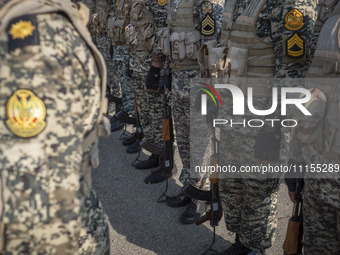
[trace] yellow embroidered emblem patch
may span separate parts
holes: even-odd
[[[165,6],[167,4],[167,0],[158,0],[158,5],[161,6]]]
[[[213,7],[212,3],[208,1],[204,1],[201,5],[201,10],[202,14],[211,14],[213,11]]]
[[[303,13],[296,9],[293,9],[285,15],[285,25],[284,25],[286,29],[295,31],[301,29],[304,25],[303,20],[304,22],[304,18]]]
[[[28,138],[35,136],[41,132],[46,126],[45,118],[46,116],[46,109],[44,104],[42,100],[35,95],[32,91],[24,89],[19,89],[11,96],[7,102],[6,108],[7,118],[6,124],[9,130],[14,134],[20,137]]]
[[[209,15],[211,14],[207,14],[205,18],[202,20],[201,25],[201,34],[207,36],[209,36],[215,33],[215,20]]]
[[[10,30],[9,33],[12,37],[12,39],[24,39],[29,36],[32,36],[35,29],[35,26],[29,21],[24,21],[20,20],[20,21],[12,25]]]
[[[305,49],[305,40],[296,33],[293,34],[295,35],[293,35],[286,40],[286,55],[290,57],[297,58],[301,57],[304,55]]]

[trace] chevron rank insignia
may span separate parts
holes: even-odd
[[[9,52],[22,47],[30,45],[39,45],[39,33],[38,33],[36,17],[35,15],[26,15],[14,19],[9,23],[6,30],[8,35],[8,48]]]
[[[201,25],[201,34],[205,36],[209,36],[214,34],[215,32],[215,20],[209,15],[211,14],[207,14],[205,18],[202,20]]]
[[[285,25],[284,25],[286,29],[294,31],[297,30],[301,29],[304,25],[304,18],[303,13],[296,9],[293,9],[285,15]]]
[[[298,33],[294,33],[291,37],[287,38],[285,42],[285,46],[286,56],[290,57],[291,58],[299,58],[304,56],[305,54],[305,39],[300,36],[299,35]]]
[[[7,102],[6,109],[6,115],[7,117],[6,124],[9,130],[14,134],[19,137],[28,138],[33,137],[39,134],[46,126],[46,110],[45,105],[42,100],[35,95],[32,91],[24,89],[19,89],[13,93]]]

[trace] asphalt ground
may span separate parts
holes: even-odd
[[[199,255],[212,243],[213,231],[208,222],[200,226],[192,225],[184,225],[179,222],[179,217],[186,208],[170,208],[164,203],[155,202],[165,189],[165,182],[157,184],[148,185],[143,182],[144,178],[149,175],[149,170],[137,170],[130,165],[136,158],[137,154],[127,154],[119,138],[123,131],[113,132],[109,138],[100,140],[100,167],[93,172],[93,185],[102,203],[109,222],[112,255],[149,255],[153,254],[168,255]],[[265,254],[270,255],[283,254],[282,246],[286,233],[287,224],[293,209],[292,204],[288,199],[286,186],[281,184],[278,200],[278,226],[275,243]],[[235,236],[227,232],[223,218],[216,229],[216,242],[213,248],[218,251],[222,251],[229,247],[234,240]],[[179,193],[181,186],[178,178],[181,167],[180,159],[177,152],[175,158],[176,167],[173,178],[169,179],[169,195],[175,195]],[[140,158],[145,159],[149,156],[143,152]]]

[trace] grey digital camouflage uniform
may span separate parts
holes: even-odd
[[[201,177],[193,174],[190,170],[190,83],[199,77],[199,71],[200,67],[196,59],[192,64],[176,64],[172,60],[172,83],[173,115],[176,138],[179,153],[183,166],[179,179],[183,184],[190,183],[196,186]],[[193,23],[192,31],[201,31],[201,24],[205,17],[205,14],[201,11],[201,6],[204,1],[196,0],[190,1],[172,0],[170,6],[169,5],[171,15],[170,19],[170,30],[178,32],[181,28],[176,28],[175,26],[181,27],[181,24],[173,23],[172,21],[176,22],[176,16],[181,5],[191,3],[192,7],[192,18],[189,22]],[[210,14],[215,23],[214,32],[208,35],[200,35],[197,42],[199,48],[200,45],[208,41],[217,41],[221,27],[224,1],[209,1],[212,6],[212,11]],[[204,148],[209,144],[205,143],[199,145],[200,148]],[[195,141],[199,141],[196,138]]]
[[[329,254],[334,255],[340,253],[340,194],[339,190],[340,184],[339,172],[331,171],[332,167],[339,166],[340,162],[340,154],[337,137],[339,126],[330,123],[334,120],[338,120],[339,110],[339,76],[335,69],[329,69],[327,72],[327,67],[338,61],[340,52],[338,34],[340,29],[339,24],[340,17],[339,12],[340,4],[338,0],[333,1],[319,1],[318,16],[315,28],[315,41],[318,41],[313,61],[307,72],[307,81],[304,86],[312,91],[312,97],[314,104],[305,104],[311,106],[310,111],[314,108],[317,112],[311,112],[313,117],[319,119],[307,120],[301,123],[304,128],[297,127],[294,131],[290,145],[290,158],[299,162],[303,162],[310,167],[314,164],[320,164],[327,167],[327,172],[310,173],[310,172],[305,173],[304,180],[304,197],[303,204],[304,214],[303,218],[304,222],[304,254],[316,255],[317,254]],[[325,102],[327,111],[318,113],[322,109]]]
[[[96,9],[97,21],[98,23],[96,27],[96,45],[101,52],[105,60],[106,66],[108,71],[107,74],[107,83],[110,88],[110,92],[113,96],[121,98],[121,92],[118,78],[113,70],[115,69],[114,63],[112,59],[113,50],[110,38],[108,32],[108,19],[113,15],[114,10],[111,1],[105,0],[96,0]]]
[[[126,14],[124,6],[126,1],[120,0],[115,2],[113,6],[113,13],[108,21],[108,34],[111,40],[112,45],[113,49],[113,56],[112,56],[114,67],[112,70],[118,83],[121,90],[123,107],[124,112],[131,116],[135,116],[134,107],[134,97],[133,82],[130,76],[129,71],[129,48],[126,47],[124,34],[125,32],[125,26],[129,19],[129,15]]]
[[[259,58],[266,56],[253,54],[246,61],[248,68],[244,76],[255,77],[261,74],[261,70],[271,70],[267,77],[284,78],[297,78],[302,77],[310,62],[311,56],[313,33],[313,27],[316,15],[316,1],[256,1],[249,0],[243,1],[228,0],[229,8],[235,8],[233,12],[229,9],[233,16],[232,23],[238,22],[238,17],[248,15],[260,5],[264,4],[261,9],[255,25],[256,33],[262,42],[274,47],[275,60],[258,71],[251,72],[251,68],[256,68],[264,62]],[[226,225],[228,230],[239,234],[241,243],[251,249],[263,250],[269,248],[274,240],[276,227],[276,216],[277,193],[279,185],[279,179],[257,179],[249,178],[235,179],[223,177],[219,183]],[[254,154],[254,147],[258,130],[243,127],[231,128],[221,129],[220,160],[221,165],[232,165],[238,168],[247,165],[256,165]],[[304,38],[303,56],[296,59],[292,58],[284,46],[286,41],[297,32],[299,37]],[[286,28],[291,24],[285,24],[285,19],[296,8],[303,16],[303,26]],[[262,95],[254,99],[254,108],[259,109],[268,109],[269,99]],[[219,112],[224,119],[233,119],[231,108]],[[232,40],[229,34],[229,52],[231,48],[230,44],[233,40],[233,47],[244,47],[237,45],[236,39]],[[286,148],[285,138],[282,134],[282,147],[281,158]],[[254,119],[254,115],[246,110],[244,119]],[[224,102],[232,102],[230,95],[224,95]],[[259,59],[257,63],[251,62],[254,57]],[[234,23],[231,27],[231,33],[235,29]],[[289,84],[282,83],[277,85],[289,86]],[[250,48],[248,55],[255,48]],[[234,37],[241,34],[232,33]],[[259,43],[257,37],[254,42]],[[233,63],[231,68],[233,73]],[[244,22],[243,18],[240,23]]]
[[[144,137],[151,143],[158,146],[163,146],[162,133],[162,126],[163,108],[161,99],[158,93],[148,92],[146,88],[146,78],[150,68],[153,54],[158,54],[158,52],[154,50],[156,41],[153,43],[151,50],[136,50],[133,46],[130,50],[130,63],[129,67],[134,85],[134,90],[136,94],[138,110],[140,115],[140,120],[143,131]],[[152,1],[148,0],[143,3],[152,13],[155,26],[155,34],[160,28],[164,27],[167,15],[167,5],[159,5],[157,1]]]
[[[91,42],[90,36],[86,30],[86,17],[80,15],[77,9],[81,7],[82,15],[86,14],[84,5],[71,5],[71,1],[21,1],[13,0],[11,9],[1,5],[2,23],[0,27],[0,119],[1,133],[0,137],[1,201],[1,224],[5,227],[0,235],[6,242],[2,253],[11,254],[109,254],[109,243],[108,228],[100,202],[91,186],[91,165],[96,166],[94,161],[89,162],[90,151],[95,152],[94,140],[88,136],[97,130],[98,120],[102,118],[101,101],[104,97],[104,83],[105,65],[99,53]],[[60,15],[61,9],[67,15]]]

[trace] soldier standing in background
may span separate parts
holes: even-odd
[[[130,76],[129,71],[129,50],[127,46],[126,48],[125,27],[129,21],[129,13],[125,10],[124,5],[127,4],[125,0],[114,1],[116,2],[113,5],[114,14],[108,19],[108,34],[111,40],[112,48],[112,57],[114,68],[111,70],[115,77],[115,80],[118,84],[120,88],[122,96],[122,108],[118,110],[132,117],[135,117],[134,108],[134,99],[133,82]],[[120,119],[114,123],[113,131],[120,130],[122,122]]]
[[[228,43],[231,68],[230,83],[236,84],[245,92],[249,86],[254,88],[254,108],[259,109],[268,109],[271,104],[272,84],[251,83],[252,79],[244,79],[245,77],[254,78],[264,78],[269,81],[273,78],[302,78],[310,62],[312,53],[313,29],[315,18],[316,1],[305,1],[239,0],[229,0],[225,9],[224,20],[224,35],[228,37]],[[272,245],[276,228],[276,216],[277,192],[280,183],[279,179],[259,179],[245,176],[244,178],[234,178],[220,179],[219,185],[226,225],[229,231],[236,233],[236,243],[220,254],[246,254],[254,250],[261,254]],[[280,156],[280,140],[284,140],[279,127],[264,127],[260,129],[254,129],[243,127],[229,127],[221,130],[221,142],[220,146],[221,158],[221,165],[233,165],[239,168],[243,165],[256,165],[258,162],[276,164]],[[225,112],[220,112],[225,119],[233,119],[232,107]],[[247,110],[245,114],[246,119],[252,119],[253,115]],[[279,113],[275,113],[269,117],[273,119],[280,119]],[[279,79],[277,86],[290,86]],[[224,95],[228,98],[225,102],[232,102],[231,95]],[[282,148],[287,143],[282,141]]]
[[[0,159],[1,163],[0,208],[1,229],[0,238],[0,253],[9,254],[109,254],[109,237],[108,228],[101,205],[91,186],[91,169],[98,166],[98,135],[106,133],[103,124],[103,103],[106,85],[106,72],[104,60],[94,45],[86,28],[89,14],[87,8],[82,3],[74,4],[67,0],[11,0],[0,2],[0,15],[1,19],[0,32],[0,87],[1,91],[0,100]]]
[[[189,183],[195,186],[199,186],[200,178],[194,178],[190,173],[190,83],[195,79],[199,78],[199,73],[200,67],[198,61],[198,51],[202,43],[210,41],[217,45],[218,38],[221,27],[224,1],[176,0],[171,0],[169,4],[169,12],[168,23],[170,30],[170,35],[169,37],[171,45],[169,52],[165,53],[170,56],[172,73],[172,84],[173,114],[177,145],[183,166],[179,179],[184,185]],[[185,224],[193,224],[199,216],[198,211],[198,203],[181,193],[173,197],[167,199],[167,205],[171,207],[179,207],[188,205],[186,209],[180,217],[180,221]],[[199,145],[204,148],[203,144]]]
[[[162,144],[162,123],[162,114],[159,114],[162,108],[161,100],[159,95],[153,91],[148,91],[146,87],[147,76],[150,70],[152,60],[156,55],[152,53],[155,45],[155,34],[158,27],[164,26],[166,18],[166,5],[162,4],[162,1],[136,1],[126,2],[125,9],[130,16],[129,24],[125,27],[127,44],[130,49],[129,53],[130,57],[129,67],[132,80],[134,84],[134,89],[137,101],[137,107],[145,141],[154,145]],[[143,161],[136,164],[136,168],[141,169],[146,169],[158,166],[160,160],[158,155],[153,153],[147,161]],[[128,153],[135,153],[141,148],[136,140],[127,150]]]
[[[115,10],[113,5],[112,0],[96,0],[96,16],[95,20],[96,24],[96,45],[102,54],[105,60],[106,66],[108,71],[107,74],[107,86],[108,98],[115,98],[109,101],[115,101],[115,105],[116,107],[115,111],[117,114],[120,110],[120,104],[117,100],[121,97],[121,93],[118,79],[115,74],[114,69],[115,68],[113,58],[112,60],[113,53],[113,49],[109,35],[108,24],[108,20],[110,17],[115,15]],[[123,128],[124,124],[115,118],[111,118],[111,130],[115,131],[119,130]]]
[[[312,93],[311,101],[306,103],[308,109],[311,113],[310,119],[299,119],[299,115],[294,117],[299,121],[299,126],[295,128],[290,144],[290,163],[300,165],[307,171],[304,175],[303,223],[304,229],[304,253],[309,255],[326,254],[334,255],[340,253],[340,186],[339,169],[340,161],[339,140],[340,130],[339,121],[340,111],[339,107],[340,99],[339,72],[336,66],[340,59],[339,35],[340,31],[340,4],[338,0],[332,1],[320,1],[318,7],[318,17],[315,28],[315,37],[318,41],[313,61],[307,72],[305,85]],[[286,179],[291,200],[296,204],[295,193],[298,179]],[[313,171],[312,164],[321,166],[326,171],[318,172]]]

